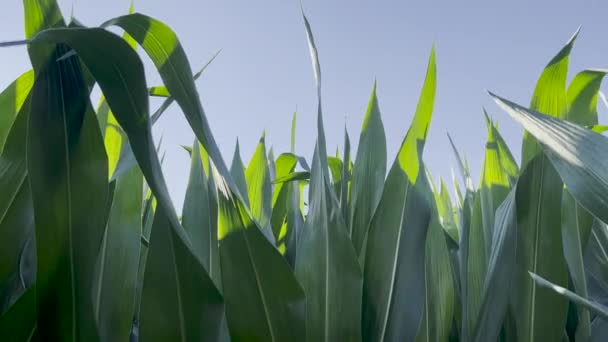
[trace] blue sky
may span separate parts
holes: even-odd
[[[608,67],[608,2],[604,0],[588,1],[422,1],[302,0],[312,26],[319,51],[323,75],[323,98],[328,148],[331,154],[342,142],[345,123],[355,146],[374,80],[378,80],[378,96],[387,138],[389,167],[412,119],[426,70],[428,56],[433,42],[437,50],[438,83],[434,115],[425,152],[425,160],[434,177],[450,180],[450,169],[456,165],[446,135],[448,130],[460,149],[465,152],[476,180],[482,163],[486,135],[482,106],[499,122],[502,134],[519,160],[522,130],[492,103],[486,89],[522,104],[528,104],[536,81],[544,66],[581,24],[582,29],[570,59],[570,78],[585,68]],[[189,56],[193,69],[199,69],[219,48],[224,50],[198,82],[199,92],[215,136],[226,159],[230,160],[237,136],[240,140],[243,159],[247,163],[263,130],[277,154],[288,150],[291,114],[298,108],[297,147],[298,153],[310,158],[315,140],[315,87],[299,2],[295,0],[269,0],[263,1],[141,0],[136,2],[136,10],[164,21],[176,31]],[[164,170],[176,207],[181,208],[189,171],[189,160],[179,144],[192,144],[193,135],[178,107],[173,106],[155,128],[156,137],[163,136],[163,148],[166,153]],[[126,12],[129,0],[58,0],[66,16],[73,5],[75,17],[91,27]],[[24,46],[1,50],[0,58],[0,87],[4,87],[29,67]],[[0,16],[0,41],[23,38],[23,17],[21,1],[11,1],[11,6],[5,5]],[[150,85],[159,84],[159,78],[145,57]],[[605,108],[600,105],[600,122],[607,122]],[[152,101],[153,108],[160,103]]]

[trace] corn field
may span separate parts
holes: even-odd
[[[149,16],[132,12],[90,29],[74,19],[65,20],[55,0],[24,0],[25,40],[0,43],[2,47],[27,48],[32,66],[0,94],[0,341],[578,341],[608,341],[608,165],[608,139],[601,134],[608,128],[599,124],[597,110],[601,83],[608,70],[590,69],[577,73],[568,85],[568,62],[578,31],[543,69],[527,108],[490,93],[500,109],[523,126],[522,161],[516,161],[493,120],[486,112],[487,140],[480,180],[472,181],[467,163],[452,140],[459,177],[450,185],[434,182],[424,164],[423,152],[432,117],[437,79],[435,48],[431,50],[418,104],[404,139],[391,164],[387,164],[386,138],[374,84],[354,155],[346,131],[342,153],[328,156],[323,122],[320,60],[309,21],[303,16],[318,96],[317,133],[313,159],[307,160],[295,150],[296,114],[292,122],[291,149],[276,156],[267,150],[263,134],[248,165],[242,161],[238,145],[229,167],[217,145],[194,82],[205,70],[194,73],[175,32],[165,24]],[[175,101],[197,138],[184,148],[192,160],[183,209],[178,213],[170,198],[151,128]],[[153,63],[164,84],[152,87],[146,83],[142,58]],[[151,113],[149,96],[164,97],[164,103]],[[90,97],[94,85],[103,93],[95,108]]]

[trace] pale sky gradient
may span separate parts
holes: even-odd
[[[434,177],[450,180],[450,169],[456,165],[445,132],[450,132],[458,146],[468,157],[476,183],[481,166],[486,136],[482,105],[499,122],[501,131],[519,161],[522,130],[488,98],[486,89],[522,104],[528,105],[536,81],[544,66],[581,24],[582,29],[570,59],[570,79],[581,69],[608,67],[608,0],[578,1],[472,1],[302,0],[318,45],[323,75],[323,97],[328,148],[331,155],[342,142],[345,122],[355,147],[374,79],[378,80],[378,96],[387,137],[389,167],[406,132],[416,106],[432,43],[437,45],[438,84],[434,115],[424,158]],[[275,155],[288,150],[291,115],[297,107],[299,113],[296,143],[297,152],[310,159],[315,140],[315,87],[299,2],[295,0],[238,1],[234,0],[138,0],[136,10],[164,21],[176,31],[190,59],[193,69],[199,69],[219,48],[224,49],[197,84],[213,131],[228,164],[238,135],[244,162],[248,161],[262,132],[266,129],[267,145],[274,147]],[[193,143],[193,133],[175,104],[157,125],[156,136],[164,135],[163,148],[166,153],[164,171],[176,207],[181,208],[189,171],[189,159],[179,145]],[[66,17],[73,3],[75,17],[88,26],[99,25],[107,19],[127,12],[129,0],[58,0]],[[30,67],[24,46],[0,50],[0,88],[4,87]],[[0,15],[0,41],[23,39],[22,1],[7,0]],[[145,56],[149,85],[159,84],[159,78]],[[600,104],[600,122],[607,122],[606,109]],[[153,110],[160,102],[152,100]]]

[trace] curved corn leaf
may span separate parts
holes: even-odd
[[[107,173],[107,160],[97,122],[90,104],[80,65],[77,59],[71,58],[56,62],[57,58],[68,50],[63,46],[59,46],[47,65],[37,70],[36,80],[32,89],[27,148],[28,175],[34,208],[37,248],[36,296],[38,311],[38,334],[43,339],[97,339],[97,330],[94,322],[94,308],[90,297],[93,286],[94,268],[105,225],[105,207],[108,194]]]
[[[299,181],[309,181],[311,178],[311,172],[309,171],[295,171],[276,179],[271,183],[275,184],[286,183],[290,182]]]
[[[139,266],[142,226],[141,216],[143,199],[143,177],[140,169],[135,164],[129,171],[116,180],[111,209],[99,256],[98,274],[94,284],[93,295],[95,315],[99,329],[100,338],[105,341],[111,341],[124,340],[129,334],[131,330],[136,306],[137,275]]]
[[[305,329],[304,322],[305,308],[304,293],[292,274],[289,266],[276,249],[269,244],[256,225],[246,212],[242,202],[231,196],[227,188],[219,186],[218,191],[218,203],[219,207],[218,228],[219,247],[223,288],[226,304],[226,315],[232,341],[305,341]]]
[[[436,86],[435,51],[433,47],[430,55],[426,77],[414,118],[386,180],[381,200],[371,222],[368,238],[364,272],[363,309],[362,325],[363,333],[363,340],[402,340],[413,341],[418,330],[425,301],[424,269],[425,265],[424,250],[419,247],[425,244],[428,225],[431,218],[431,210],[425,194],[428,186],[422,159],[423,149],[432,115]]]
[[[276,169],[274,151],[272,145],[270,148],[267,156],[268,162],[269,175],[270,179],[272,179],[276,178]],[[271,186],[272,190],[274,187],[272,184]]]
[[[457,245],[459,240],[459,235],[457,219],[457,215],[455,215],[455,210],[453,207],[451,199],[445,182],[441,179],[441,186],[439,194],[437,199],[438,213],[441,221],[441,225],[446,232],[453,240]]]
[[[0,153],[2,151],[10,130],[16,118],[28,96],[34,82],[34,73],[32,69],[20,76],[14,81],[4,90],[0,94]]]
[[[532,272],[529,272],[530,277],[541,287],[550,289],[562,296],[576,303],[593,312],[604,319],[608,319],[608,307],[598,304],[588,300],[561,286],[555,284],[536,274]]]
[[[360,326],[361,308],[362,275],[355,251],[350,241],[335,192],[331,186],[328,169],[326,144],[323,123],[321,97],[321,74],[318,54],[309,22],[302,11],[316,82],[318,107],[317,112],[317,140],[312,164],[309,194],[309,208],[304,228],[299,237],[295,273],[306,294],[306,328],[308,341],[333,341],[339,338],[350,341],[361,341],[361,330]]]
[[[583,252],[589,238],[594,219],[593,215],[577,204],[573,197],[565,189],[562,204],[562,233],[564,244],[564,253],[576,293],[584,298],[588,298],[583,261]],[[602,70],[586,70],[577,74],[568,88],[568,113],[565,120],[584,126],[598,125],[597,103],[599,88],[604,77],[608,71]],[[576,330],[576,339],[584,341],[588,339],[591,333],[591,322],[589,312],[578,306],[578,324]]]
[[[143,286],[141,309],[140,334],[143,341],[214,341],[219,340],[221,323],[224,309],[221,295],[201,265],[199,260],[183,242],[165,215],[164,210],[156,210],[145,271],[145,280]]]
[[[604,222],[608,221],[608,176],[608,138],[578,125],[542,114],[528,109],[495,95],[491,94],[497,104],[517,121],[532,135],[541,142],[543,149],[566,185],[568,190],[577,201],[581,205],[592,214]]]
[[[349,230],[354,247],[360,259],[364,260],[367,236],[370,222],[382,195],[386,170],[386,139],[376,93],[376,82],[374,84],[362,127],[356,158],[353,166],[349,208]]]
[[[516,195],[517,187],[514,187],[496,211],[493,241],[488,263],[488,267],[482,297],[482,301],[476,321],[476,327],[471,333],[474,341],[497,341],[507,314],[511,293],[509,286],[505,286],[511,279],[516,266],[517,230],[517,216]],[[533,177],[532,173],[528,172],[521,175],[522,183],[529,182],[524,178]]]
[[[56,29],[42,32],[35,37],[33,43],[58,42],[66,43],[77,52],[97,81],[119,123],[129,138],[133,151],[141,169],[161,208],[171,225],[173,231],[179,238],[174,239],[173,243],[181,249],[187,250],[191,253],[189,240],[180,224],[170,199],[152,139],[149,117],[148,98],[142,64],[134,50],[121,38],[102,29]],[[198,306],[215,313],[215,302],[195,302]],[[190,264],[191,272],[206,274],[202,264]],[[207,283],[198,285],[212,287],[212,281],[207,277],[202,277]],[[156,283],[156,286],[170,286]],[[149,281],[147,286],[154,286]],[[208,299],[198,297],[202,300]]]

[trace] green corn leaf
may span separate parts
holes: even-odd
[[[270,221],[272,209],[272,192],[270,172],[268,166],[268,161],[266,155],[265,139],[263,135],[259,142],[252,158],[248,166],[245,171],[245,178],[250,207],[253,217],[266,235],[272,236],[270,225]]]
[[[276,178],[276,169],[274,151],[272,146],[271,146],[268,152],[267,159],[268,159],[268,163],[269,175],[271,180]],[[271,184],[271,188],[274,188],[273,184],[272,186]]]
[[[483,233],[485,240],[485,247],[486,251],[485,255],[489,256],[491,251],[494,223],[494,213],[508,194],[510,185],[509,176],[505,169],[502,165],[500,152],[495,135],[495,127],[485,111],[484,112],[488,132],[488,136],[485,151],[485,158],[482,173],[482,178],[479,186],[481,199],[481,206],[483,229]]]
[[[327,162],[330,171],[331,177],[331,183],[335,193],[337,197],[341,194],[342,182],[342,175],[343,163],[339,155],[338,150],[335,157],[329,156]]]
[[[66,27],[63,16],[56,0],[23,0],[24,10],[25,32],[25,39],[33,39],[35,35],[44,30],[51,28]],[[50,56],[54,51],[53,45],[30,45],[28,47],[28,51],[33,69],[37,70],[47,63]]]
[[[590,234],[594,219],[593,215],[580,206],[568,192],[564,190],[562,205],[562,233],[564,244],[564,253],[576,293],[584,298],[588,298],[583,261],[583,253]],[[565,120],[584,126],[598,125],[597,104],[598,94],[601,83],[607,71],[603,70],[586,70],[577,74],[568,88],[568,112]],[[578,324],[576,330],[576,340],[587,340],[591,333],[591,324],[589,312],[578,306]]]
[[[447,186],[443,180],[441,180],[441,187],[437,204],[442,226],[455,243],[458,243],[459,239],[459,233],[458,229],[457,218],[454,214],[454,210],[450,196],[448,191]]]
[[[588,294],[588,298],[597,302],[603,303],[604,305],[608,304],[608,226],[601,221],[596,219],[593,226],[585,253],[584,258],[585,271],[587,276]]]
[[[449,140],[457,162],[459,172],[463,180],[463,183],[467,192],[471,194],[475,191],[468,167],[461,157],[461,156],[456,146],[448,132],[447,136]]]
[[[194,254],[198,257],[218,288],[221,288],[221,276],[219,266],[219,257],[217,231],[217,210],[211,192],[216,190],[209,188],[210,175],[209,170],[205,171],[203,165],[203,156],[207,159],[206,153],[201,152],[202,148],[195,140],[193,151],[191,158],[190,175],[186,192],[182,214],[182,223],[190,238]]]
[[[517,121],[532,135],[541,142],[543,149],[566,185],[568,190],[580,205],[604,222],[608,220],[608,200],[606,196],[608,189],[608,176],[606,172],[608,168],[608,160],[605,160],[608,149],[608,139],[602,135],[575,124],[548,116],[526,108],[492,94],[496,103]]]
[[[139,43],[155,65],[167,89],[181,108],[195,135],[208,153],[219,172],[220,182],[226,182],[232,193],[236,195],[241,201],[245,201],[247,196],[241,193],[237,185],[232,179],[214,138],[212,134],[195,86],[190,65],[183,48],[174,32],[162,22],[141,14],[136,13],[109,20],[101,27],[119,26]]]
[[[33,44],[49,42],[62,42],[68,44],[84,62],[97,81],[119,123],[129,138],[131,146],[139,165],[163,212],[169,221],[174,232],[180,238],[173,241],[176,245],[182,244],[181,248],[190,250],[190,243],[181,226],[169,197],[168,192],[153,143],[150,127],[148,101],[145,79],[141,62],[135,51],[121,38],[102,29],[56,29],[42,32],[34,38]],[[210,303],[198,302],[199,306],[213,311]],[[200,262],[195,269],[190,272],[205,272]],[[207,277],[208,284],[204,284],[199,286],[213,286],[211,280]],[[117,78],[122,82],[116,82]]]
[[[508,174],[511,184],[515,183],[517,178],[519,175],[519,167],[513,156],[511,151],[500,133],[497,124],[495,124],[493,130],[493,135],[495,139],[498,146],[498,150],[500,158],[500,163],[505,172]]]
[[[483,224],[482,203],[481,189],[474,194],[471,215],[466,234],[462,233],[462,239],[466,239],[466,243],[461,243],[461,247],[466,253],[466,257],[462,261],[466,266],[466,273],[463,273],[463,286],[466,290],[466,294],[463,299],[463,335],[465,340],[470,339],[475,327],[482,303],[482,299],[484,284],[486,278],[488,265],[488,254],[485,235],[486,235]]]
[[[556,117],[564,119],[567,115],[567,109],[568,105],[567,101],[566,82],[570,52],[578,35],[579,31],[578,29],[562,49],[553,58],[546,66],[537,82],[531,102],[530,107],[534,110]],[[522,148],[522,168],[531,160],[540,153],[540,149],[534,138],[530,136],[528,132],[525,132]]]
[[[452,277],[452,265],[444,231],[437,212],[434,212],[428,230],[425,246],[425,277],[426,301],[421,325],[416,338],[416,342],[429,341],[447,341],[451,330],[454,317],[454,281]]]
[[[34,340],[34,338],[36,327],[36,288],[32,287],[27,290],[7,312],[0,316],[0,338],[2,341],[13,342],[20,342],[24,341],[28,342]]]
[[[560,227],[561,219],[559,213],[561,209],[562,189],[560,178],[554,168],[544,155],[540,154],[527,164],[525,172],[532,174],[528,178],[518,183],[517,204],[518,228],[517,268],[514,273],[514,315],[516,319],[518,338],[523,341],[533,341],[537,339],[557,339],[562,335],[558,331],[558,327],[565,327],[567,310],[567,303],[548,290],[539,288],[527,275],[528,270],[544,276],[560,284],[567,284],[567,271],[562,249],[562,239]]]
[[[308,341],[333,341],[339,338],[351,341],[361,341],[361,329],[360,325],[361,309],[362,274],[355,251],[350,241],[345,223],[342,216],[336,194],[331,186],[328,169],[326,144],[323,123],[321,96],[321,72],[318,54],[311,28],[306,17],[302,11],[316,82],[318,107],[317,112],[317,140],[312,164],[309,194],[309,208],[305,224],[298,241],[298,253],[295,265],[295,273],[306,294],[306,333]]]
[[[20,76],[14,81],[4,90],[0,94],[0,153],[2,151],[12,125],[21,109],[29,94],[34,82],[34,73],[32,69]]]
[[[11,289],[16,285],[22,288],[17,276],[19,262],[27,240],[33,236],[34,230],[33,210],[29,185],[27,178],[26,161],[26,146],[29,105],[25,105],[19,112],[7,138],[5,148],[0,157],[0,186],[3,190],[0,194],[0,238],[3,242],[0,251],[0,312],[4,311],[12,302],[12,298],[19,295],[20,291],[16,292]]]
[[[560,295],[593,312],[604,319],[608,319],[608,307],[592,302],[561,286],[555,284],[536,274],[532,272],[529,272],[530,277],[541,287],[550,289]]]
[[[97,330],[94,322],[94,308],[91,302],[94,268],[105,225],[105,206],[108,193],[107,176],[107,160],[97,122],[88,98],[88,92],[78,60],[71,58],[56,62],[57,58],[68,50],[63,46],[59,46],[47,65],[37,71],[36,80],[32,89],[30,113],[28,129],[27,156],[29,180],[34,208],[37,248],[37,283],[36,296],[38,311],[38,334],[43,339],[97,339]]]
[[[382,195],[386,170],[386,139],[376,93],[376,85],[375,82],[364,119],[352,173],[352,181],[349,208],[349,218],[351,238],[356,251],[362,261],[365,257],[365,246],[370,222]]]
[[[510,287],[505,285],[511,281],[516,261],[517,235],[517,217],[516,194],[518,188],[514,187],[496,212],[495,219],[494,234],[492,244],[480,307],[475,328],[471,333],[474,341],[497,341],[502,327],[507,315],[511,292]],[[529,172],[521,175],[522,183],[530,182],[526,178],[534,176]]]
[[[293,196],[292,192],[298,189],[298,183],[279,183],[275,185],[272,203],[271,225],[273,233],[277,242],[277,247],[281,253],[285,255],[289,263],[293,268],[296,252],[295,245],[291,244],[295,241],[295,235],[299,226],[294,226],[289,214],[294,210],[297,210],[299,215],[299,208],[297,202],[294,207],[292,198]],[[276,163],[276,175],[280,177],[290,173],[294,170],[297,163],[297,157],[290,153],[284,153],[279,156]]]
[[[239,191],[244,197],[244,202],[248,208],[250,206],[248,192],[247,185],[245,177],[245,168],[240,155],[240,148],[238,138],[236,144],[230,169],[230,174],[235,184]]]
[[[220,334],[220,326],[224,310],[222,297],[196,256],[181,239],[162,210],[156,210],[151,234],[141,302],[140,335],[143,341],[218,341]]]
[[[424,269],[425,265],[424,250],[419,246],[424,246],[431,211],[425,192],[428,185],[422,158],[423,149],[432,115],[436,86],[435,52],[433,47],[430,55],[426,77],[413,121],[389,172],[380,202],[371,222],[368,238],[364,271],[363,314],[362,318],[363,340],[404,340],[413,341],[418,330],[425,301]]]
[[[344,161],[342,167],[342,173],[341,177],[342,181],[339,195],[340,205],[345,222],[350,231],[351,226],[348,220],[348,214],[350,199],[350,189],[352,181],[352,166],[350,146],[350,139],[347,130],[345,126],[344,135]]]
[[[283,176],[276,179],[271,183],[275,184],[286,183],[296,181],[306,181],[310,180],[311,176],[311,172],[309,171],[295,171]]]
[[[268,243],[254,222],[246,212],[242,203],[230,195],[229,189],[219,186],[218,191],[218,203],[219,207],[218,228],[219,248],[223,288],[226,305],[226,314],[232,341],[305,341],[305,327],[304,322],[305,308],[304,293],[294,277],[287,262],[281,257],[277,250]]]
[[[143,177],[140,169],[135,165],[116,181],[110,213],[99,255],[98,264],[98,273],[94,282],[93,295],[95,315],[99,329],[100,338],[105,341],[114,341],[124,339],[129,336],[132,326],[136,305],[137,276],[139,264],[142,228],[141,218],[143,198]]]

